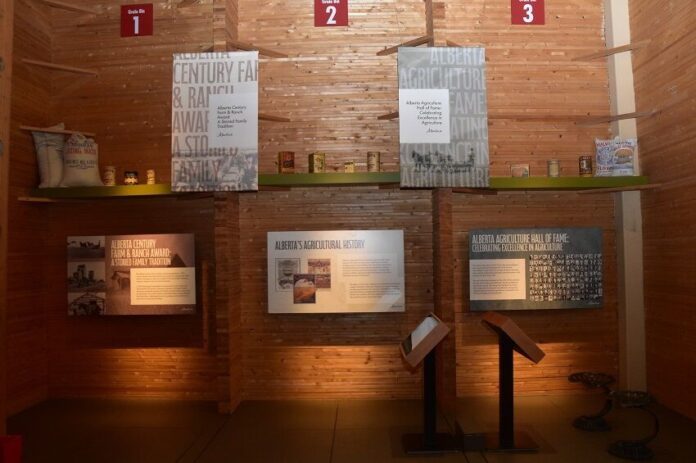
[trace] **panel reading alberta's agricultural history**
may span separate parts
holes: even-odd
[[[157,234],[153,235],[82,236],[68,236],[68,315],[154,315],[195,313],[196,306],[194,234]]]
[[[484,48],[442,47],[420,48],[400,47],[398,54],[400,152],[401,187],[487,187],[489,183],[489,156]]]
[[[268,248],[268,301],[270,313],[400,312],[405,310],[404,261],[403,230],[362,230],[358,231],[325,231],[269,232],[267,240]]]
[[[174,55],[172,101],[172,191],[226,191],[258,189],[258,52],[223,52],[219,53],[187,53]]]
[[[470,310],[513,310],[579,308],[601,307],[603,300],[602,277],[602,233],[600,228],[540,228],[536,229],[493,229],[471,230],[469,234]]]

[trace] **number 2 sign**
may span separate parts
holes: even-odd
[[[544,0],[511,0],[511,23],[514,25],[545,25]]]
[[[314,0],[314,23],[315,27],[338,26],[348,26],[348,0]]]
[[[139,4],[135,5],[121,5],[121,37],[127,37],[153,35],[153,4]]]

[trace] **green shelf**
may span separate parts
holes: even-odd
[[[627,176],[623,177],[530,177],[524,178],[502,177],[490,177],[490,188],[497,190],[541,190],[545,189],[568,190],[586,189],[607,188],[627,188],[640,186],[648,184],[648,178],[644,176]]]
[[[629,177],[559,177],[555,178],[543,177],[514,178],[510,177],[491,177],[489,190],[579,190],[640,187],[649,184],[647,176],[631,176]],[[399,185],[400,177],[399,172],[359,172],[357,173],[333,173],[259,174],[259,187],[305,187],[363,185]],[[22,197],[21,200],[30,201],[45,201],[66,199],[83,199],[177,195],[196,193],[172,192],[170,184],[149,185],[82,187],[32,189],[30,197]]]
[[[38,188],[31,191],[31,198],[62,199],[79,199],[98,198],[121,197],[156,196],[179,194],[171,191],[171,184],[158,184],[150,185],[144,184],[140,185],[98,186],[86,187],[48,188]]]

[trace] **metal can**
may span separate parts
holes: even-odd
[[[592,156],[580,156],[579,161],[579,175],[582,177],[590,177],[593,175],[592,160]]]
[[[105,166],[103,176],[103,182],[105,186],[115,186],[116,184],[116,170],[115,166]]]
[[[147,179],[146,182],[148,185],[152,185],[156,183],[156,177],[155,170],[153,169],[148,169],[146,172]]]
[[[325,172],[325,153],[321,152],[316,152],[310,154],[308,158],[308,163],[309,169],[308,169],[310,173],[321,173]]]
[[[380,151],[369,151],[367,154],[367,172],[380,172]]]
[[[558,160],[548,160],[547,163],[547,176],[550,177],[559,177],[560,175],[560,161]]]
[[[354,173],[355,171],[355,162],[351,161],[348,161],[344,163],[344,172],[349,173]]]
[[[278,173],[294,173],[294,152],[286,151],[282,151],[278,153]]]
[[[125,171],[124,174],[124,184],[127,185],[136,185],[139,183],[138,172],[136,171]]]

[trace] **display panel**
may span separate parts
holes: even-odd
[[[321,231],[269,232],[267,237],[268,251],[268,305],[270,313],[330,313],[353,312],[400,312],[405,310],[403,230],[362,230],[358,231]]]
[[[533,229],[495,229],[471,230],[469,234],[469,274],[470,310],[511,310],[581,308],[601,307],[603,302],[603,287],[602,231],[598,228],[537,228]]]
[[[68,315],[158,315],[196,313],[195,255],[193,234],[156,234],[152,235],[76,236],[69,236],[67,240],[67,257]]]

